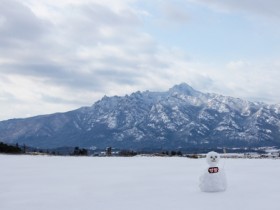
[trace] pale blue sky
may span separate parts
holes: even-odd
[[[90,105],[105,95],[126,95],[138,90],[165,91],[176,84],[184,82],[203,92],[213,92],[254,101],[258,100],[269,103],[280,103],[280,85],[278,81],[280,77],[280,2],[276,0],[261,1],[257,0],[156,0],[152,1],[144,0],[59,0],[0,0],[0,109],[1,107],[0,120],[64,111]]]
[[[192,4],[187,1],[174,1],[177,2],[186,2],[178,4],[178,6],[183,6],[180,10],[184,11],[189,18],[185,22],[181,22],[174,20],[169,20],[156,8],[158,5],[151,7],[144,5],[140,5],[155,16],[145,18],[143,29],[153,36],[157,38],[157,41],[164,45],[171,47],[175,46],[181,48],[190,54],[190,56],[207,61],[214,60],[220,62],[226,62],[232,59],[248,59],[257,60],[269,56],[278,58],[279,54],[280,44],[279,40],[280,32],[278,27],[279,19],[272,19],[269,17],[264,17],[257,14],[246,14],[236,11],[223,12],[214,10],[203,5]]]

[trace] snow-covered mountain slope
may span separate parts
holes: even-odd
[[[145,149],[155,150],[160,149],[182,149],[192,147],[244,147],[267,146],[280,146],[280,105],[269,105],[262,103],[255,103],[240,99],[213,94],[200,92],[184,83],[175,86],[166,92],[138,92],[122,97],[117,96],[111,97],[104,97],[90,107],[84,107],[73,111],[24,119],[16,119],[0,122],[0,139],[7,143],[16,143],[45,148],[49,148],[65,146],[74,146],[103,148],[110,146],[119,148],[140,150]]]

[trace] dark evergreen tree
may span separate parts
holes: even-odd
[[[171,151],[171,156],[175,156],[176,155],[176,151]]]
[[[182,156],[182,152],[180,151],[178,151],[177,154],[177,156]]]
[[[79,147],[75,147],[74,150],[73,154],[71,155],[78,156],[87,156],[88,155],[88,151],[87,150],[82,148],[81,150]]]

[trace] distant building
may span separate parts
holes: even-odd
[[[106,154],[107,156],[111,156],[112,154],[112,147],[107,147],[106,150]]]

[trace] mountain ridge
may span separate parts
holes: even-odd
[[[13,119],[0,122],[0,139],[6,143],[17,143],[42,148],[53,148],[67,146],[73,146],[103,148],[110,146],[119,148],[139,150],[148,149],[154,150],[165,149],[182,149],[192,147],[247,147],[280,146],[280,104],[269,105],[261,102],[252,102],[236,98],[210,93],[203,93],[194,89],[186,83],[182,83],[171,88],[165,92],[138,91],[126,96],[119,96],[105,97],[88,107],[83,107],[69,112],[44,115],[23,119]]]

